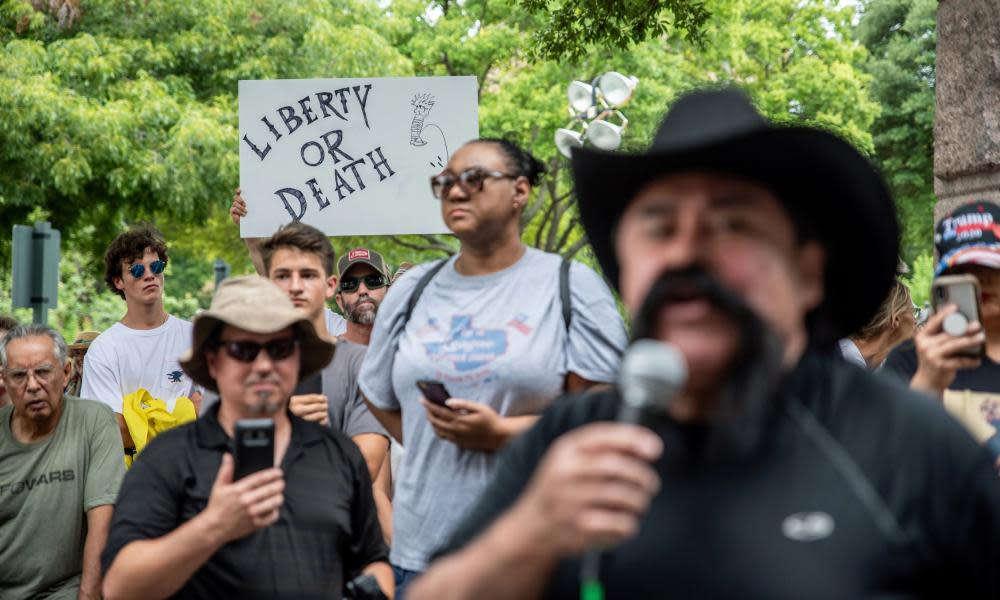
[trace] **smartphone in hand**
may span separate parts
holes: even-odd
[[[979,301],[980,291],[978,280],[972,275],[966,274],[940,276],[933,281],[931,299],[935,313],[946,304],[955,304],[958,310],[944,319],[943,328],[946,333],[955,336],[963,336],[971,323],[980,321]],[[973,348],[961,352],[962,355],[978,358],[982,357],[985,351],[985,345],[981,344]]]
[[[426,399],[435,405],[452,410],[445,402],[452,397],[441,381],[429,380],[417,380],[416,385]]]
[[[270,468],[274,466],[274,424],[272,419],[246,419],[237,421],[235,425],[234,456],[234,481],[256,472]]]

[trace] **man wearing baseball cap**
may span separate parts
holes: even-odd
[[[960,206],[943,217],[935,226],[935,244],[939,258],[934,276],[966,274],[973,275],[978,282],[980,291],[979,304],[980,322],[965,323],[958,315],[956,305],[948,305],[938,310],[918,332],[913,340],[900,345],[889,354],[882,371],[893,375],[913,388],[942,399],[948,411],[965,424],[979,441],[985,442],[994,454],[1000,459],[1000,437],[997,432],[1000,421],[1000,205],[983,199]],[[986,344],[982,358],[970,357],[961,353]],[[954,329],[946,327],[949,319],[964,326]]]
[[[865,325],[888,292],[896,271],[898,228],[893,204],[882,178],[860,153],[840,138],[817,128],[774,125],[761,116],[742,92],[731,89],[692,92],[674,102],[647,152],[627,155],[580,147],[573,152],[572,167],[581,220],[596,257],[633,318],[633,335],[686,363],[687,378],[662,395],[646,384],[658,372],[682,371],[675,360],[644,358],[645,368],[613,389],[560,400],[528,431],[504,449],[491,482],[428,571],[407,589],[407,600],[519,598],[771,598],[1000,597],[1000,485],[987,452],[929,399],[849,365],[833,352],[838,340]],[[643,403],[648,395],[653,401],[642,426],[612,423],[623,404]],[[622,365],[633,364],[629,348]]]
[[[288,401],[299,379],[315,373],[332,359],[335,344],[318,336],[311,322],[278,287],[260,276],[230,278],[221,284],[209,309],[194,318],[192,347],[181,359],[181,367],[197,383],[217,393],[221,399],[202,418],[157,436],[133,465],[121,489],[102,563],[105,573],[104,596],[110,598],[343,598],[344,582],[362,572],[374,576],[384,591],[393,593],[392,576],[371,496],[371,483],[363,458],[354,444],[341,433],[294,416],[288,410]],[[263,418],[274,420],[274,466],[234,481],[233,437],[237,421]]]
[[[375,483],[373,494],[381,526],[387,542],[391,541],[392,521],[390,450],[392,443],[387,432],[371,413],[358,388],[358,378],[368,345],[377,312],[391,283],[390,270],[382,255],[368,248],[356,247],[343,254],[338,262],[338,280],[335,300],[347,321],[347,331],[337,338],[337,354],[322,373],[323,390],[326,403],[313,409],[324,410],[331,424],[342,428],[363,450]]]

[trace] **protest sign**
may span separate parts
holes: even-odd
[[[460,145],[479,136],[476,77],[416,77],[408,78],[382,78],[239,81],[240,183],[249,214],[240,221],[242,237],[269,237],[281,225],[298,219],[333,236],[448,232],[440,216],[440,204],[430,192],[429,178],[443,169],[451,155]]]

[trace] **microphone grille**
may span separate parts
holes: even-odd
[[[625,403],[643,407],[656,403],[666,401],[675,396],[684,385],[687,378],[687,367],[682,353],[674,346],[667,343],[649,339],[641,339],[630,345],[624,355],[619,377],[619,383]]]

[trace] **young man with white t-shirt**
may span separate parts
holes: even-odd
[[[98,400],[107,404],[115,411],[126,451],[136,448],[123,417],[123,397],[144,388],[154,398],[164,401],[168,410],[172,412],[178,398],[189,397],[197,409],[201,400],[201,393],[180,367],[178,360],[191,344],[192,327],[189,322],[170,315],[165,311],[163,301],[164,272],[167,262],[167,244],[154,228],[146,226],[124,232],[112,242],[105,254],[105,280],[110,290],[126,300],[127,309],[123,318],[99,335],[91,344],[84,367],[81,397]]]

